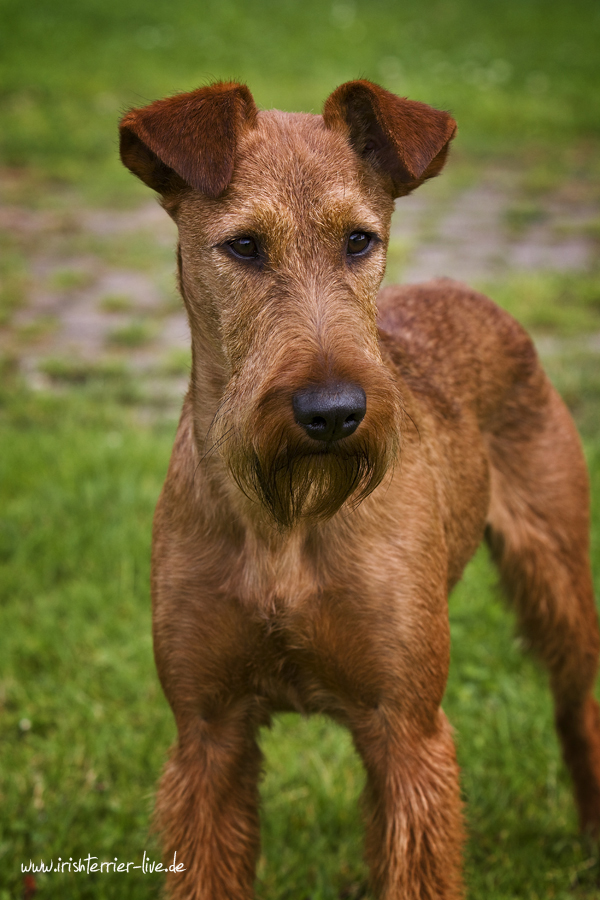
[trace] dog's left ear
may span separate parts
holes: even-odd
[[[227,187],[232,177],[237,141],[242,128],[254,126],[257,110],[252,96],[246,85],[230,82],[219,82],[199,89],[155,102],[146,107],[131,110],[120,121],[120,151],[122,162],[147,185],[165,196],[175,193],[189,186],[211,198],[217,198]]]
[[[445,162],[450,143],[456,132],[456,123],[450,115],[422,103],[399,97],[368,81],[358,80],[345,83],[336,89],[325,102],[323,113],[324,122],[330,128],[345,130],[355,151],[372,164],[376,170],[391,178],[393,197],[405,195],[428,179],[439,174]]]

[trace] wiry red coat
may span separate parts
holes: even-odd
[[[515,321],[485,298],[450,280],[380,290],[394,199],[441,171],[456,126],[449,114],[397,97],[364,80],[340,86],[326,101],[323,116],[257,111],[247,87],[234,84],[213,85],[132,111],[122,121],[122,158],[127,166],[158,192],[179,228],[179,281],[192,332],[192,374],[166,482],[156,511],[152,576],[155,652],[160,677],[180,734],[160,784],[156,813],[167,859],[175,853],[187,870],[169,877],[173,900],[247,900],[253,896],[254,867],[259,848],[257,728],[279,710],[324,711],[349,728],[367,770],[367,853],[374,892],[385,900],[450,900],[461,896],[462,825],[457,766],[449,727],[440,708],[449,663],[448,592],[485,535],[529,642],[549,668],[558,728],[584,828],[600,822],[600,723],[592,693],[598,658],[598,633],[588,560],[588,488],[584,462],[572,420],[544,374],[528,337]],[[299,391],[351,384],[364,391],[367,411],[353,434],[335,441],[317,441],[298,420],[293,400]],[[350,234],[369,237],[366,252],[350,252]],[[244,258],[234,252],[241,238],[257,253]]]

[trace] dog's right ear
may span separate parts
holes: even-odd
[[[425,104],[396,96],[366,79],[344,83],[330,95],[324,106],[323,119],[327,127],[344,131],[357,154],[366,160],[382,175],[390,179],[390,189],[394,197],[405,195],[442,170],[450,144],[456,132],[456,121],[446,112],[437,110]]]
[[[212,198],[218,197],[227,187],[232,177],[237,139],[241,128],[254,125],[257,111],[252,95],[245,85],[220,82],[197,90],[154,102],[147,107],[131,110],[120,121],[120,154],[123,163],[146,184],[164,196],[179,191],[187,185]]]

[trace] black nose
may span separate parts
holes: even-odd
[[[330,442],[337,441],[352,434],[356,429],[366,414],[366,397],[363,389],[357,385],[342,383],[338,383],[317,387],[311,387],[299,390],[293,395],[292,403],[296,421],[304,430],[308,436],[316,440]]]

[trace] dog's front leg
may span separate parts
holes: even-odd
[[[363,759],[367,774],[365,801],[367,816],[366,852],[375,896],[381,900],[456,900],[462,896],[461,855],[463,836],[458,770],[449,724],[440,709],[429,727],[415,727],[415,722],[406,720],[399,709],[386,709],[382,703],[379,708],[365,713],[352,729],[357,748]]]
[[[164,861],[183,865],[185,871],[171,872],[167,878],[167,895],[174,900],[251,900],[256,865],[259,848],[258,787],[261,756],[256,740],[257,727],[266,719],[249,684],[249,654],[258,637],[236,599],[216,592],[206,577],[195,574],[191,555],[182,565],[184,540],[167,542],[157,528],[153,574],[153,620],[155,656],[160,679],[177,724],[178,738],[159,784],[155,810],[155,825],[162,838]]]
[[[438,544],[428,547],[405,538],[395,559],[385,542],[369,546],[371,583],[364,583],[362,602],[353,601],[350,591],[338,605],[330,603],[316,631],[315,641],[319,644],[321,633],[329,636],[328,668],[356,747],[364,763],[367,779],[364,798],[366,817],[366,852],[374,896],[381,900],[457,900],[462,896],[461,853],[464,838],[458,769],[450,726],[441,709],[449,665],[449,635],[444,562],[439,535],[431,525],[427,538]],[[412,554],[416,546],[421,556]]]
[[[450,727],[440,707],[449,667],[449,633],[445,586],[435,569],[435,555],[427,552],[428,567],[417,564],[406,541],[392,571],[393,558],[386,550],[370,545],[371,583],[360,586],[355,576],[353,590],[321,604],[310,635],[324,685],[336,696],[337,710],[330,711],[350,728],[356,748],[363,761],[367,777],[364,799],[366,810],[366,855],[370,870],[373,895],[379,900],[457,900],[462,896],[461,861],[463,830],[458,769]]]
[[[198,716],[179,726],[179,737],[166,766],[158,791],[155,814],[156,824],[163,837],[163,853],[167,862],[181,864],[186,871],[170,873],[167,879],[167,894],[173,900],[249,900],[253,895],[256,859],[259,849],[258,794],[257,788],[261,756],[246,709],[234,706],[209,721]]]

